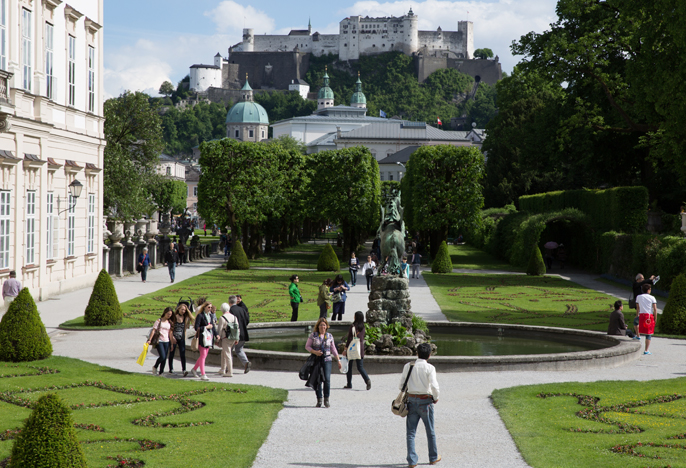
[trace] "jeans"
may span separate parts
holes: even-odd
[[[169,351],[170,343],[168,342],[163,342],[159,341],[157,347],[159,356],[154,366],[157,369],[159,365],[159,370],[160,374],[164,372],[165,365]],[[170,367],[171,369],[171,364]]]
[[[350,269],[349,271],[350,273],[352,286],[354,286],[356,285],[357,275],[357,270]]]
[[[185,352],[186,348],[185,337],[184,335],[183,339],[177,340],[177,342],[171,350],[169,354],[169,367],[170,373],[173,369],[173,362],[176,350],[178,347],[182,367],[182,371],[186,372],[186,359]]]
[[[147,271],[149,267],[149,265],[144,264],[143,266],[142,264],[141,275],[142,281],[146,281],[147,279]]]
[[[365,275],[367,284],[367,288],[369,292],[371,288],[371,284],[373,279],[373,275]]]
[[[244,345],[245,345],[245,341],[239,341],[234,345],[233,349],[238,357],[242,364],[245,365],[249,362],[247,357],[243,349]]]
[[[418,464],[418,457],[415,448],[415,436],[420,418],[423,422],[425,427],[429,452],[429,461],[433,463],[438,457],[434,424],[434,407],[432,398],[422,399],[414,397],[408,397],[408,404],[409,412],[406,418],[407,456],[407,461],[409,465],[414,465]]]
[[[340,301],[333,304],[333,311],[331,319],[331,321],[335,321],[336,319],[337,314],[338,316],[338,320],[342,320],[342,314],[345,313],[345,302],[341,301]]]
[[[324,368],[323,394],[323,398],[329,398],[330,394],[330,381],[332,366],[332,361],[324,361],[322,364]],[[322,399],[322,381],[317,386],[315,390],[317,399]]]
[[[347,376],[347,382],[348,386],[352,386],[353,362],[355,362],[357,366],[358,371],[366,384],[369,380],[369,377],[364,368],[363,359],[349,361]]]
[[[291,302],[292,311],[291,322],[294,322],[298,320],[298,314],[299,302]]]
[[[320,311],[319,318],[327,318],[328,314],[327,304],[325,303],[320,306]]]
[[[168,264],[169,275],[172,283],[175,279],[175,275],[176,263],[172,262]]]
[[[420,264],[413,264],[411,265],[412,269],[412,273],[411,274],[412,278],[419,278],[419,272]]]

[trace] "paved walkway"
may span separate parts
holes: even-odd
[[[331,409],[316,409],[314,392],[304,386],[295,373],[261,371],[256,368],[248,374],[237,374],[232,378],[219,378],[210,365],[208,375],[212,381],[273,386],[287,389],[290,394],[254,464],[253,468],[276,468],[313,467],[339,468],[406,467],[404,421],[391,413],[388,406],[398,392],[399,374],[372,375],[373,388],[365,392],[361,378],[355,373],[352,390],[344,390],[345,376],[335,371],[332,377]],[[568,372],[473,372],[438,374],[442,397],[436,407],[436,428],[443,467],[527,467],[489,398],[493,390],[513,386],[551,382],[613,380],[649,380],[683,376],[686,370],[686,343],[679,340],[653,339],[652,354],[615,369]],[[149,373],[153,361],[149,358],[144,369],[134,363],[142,348],[147,329],[72,332],[52,329],[62,321],[82,315],[90,294],[90,288],[40,303],[39,308],[50,334],[56,354],[69,356],[127,371]],[[122,301],[165,287],[169,282],[166,269],[149,271],[149,281],[143,285],[136,276],[117,280],[115,286]],[[411,280],[412,310],[432,320],[444,320],[424,280]],[[176,273],[179,280],[207,271],[222,262],[221,256],[179,268]],[[359,283],[351,292],[347,311],[366,310],[366,286]],[[427,464],[425,436],[420,429],[416,440],[421,464]],[[593,281],[593,288],[615,295],[628,295],[625,290]],[[592,281],[591,276],[568,276],[575,281]]]

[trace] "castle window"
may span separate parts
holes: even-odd
[[[235,131],[235,138],[239,138],[239,131],[237,128]]]
[[[347,43],[344,43],[344,47],[347,47]]]
[[[372,46],[372,47],[376,47],[374,43]]]
[[[250,138],[254,138],[254,131],[252,130],[249,131],[249,136]]]
[[[382,47],[385,47],[385,44],[382,44]]]

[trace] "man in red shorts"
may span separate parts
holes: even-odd
[[[650,294],[652,288],[650,284],[644,284],[642,287],[643,294],[636,297],[636,304],[637,314],[639,318],[639,330],[640,334],[646,337],[644,356],[652,354],[649,350],[651,339],[654,332],[657,314],[656,298]]]

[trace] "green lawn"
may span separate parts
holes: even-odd
[[[125,372],[64,357],[54,357],[31,363],[0,363],[0,462],[10,455],[15,435],[31,412],[31,407],[42,394],[55,391],[71,408],[78,435],[90,467],[114,466],[114,460],[106,458],[119,456],[142,461],[149,467],[197,467],[201,468],[250,467],[253,462],[287,396],[287,391],[256,386],[201,383],[197,381],[163,378]]]
[[[478,270],[492,270],[515,271],[524,271],[523,269],[511,265],[494,257],[487,253],[472,246],[466,245],[449,245],[448,248],[454,268]]]
[[[290,297],[288,293],[289,277],[296,272],[301,280],[299,286],[304,300],[299,309],[299,320],[316,320],[319,316],[319,309],[316,302],[319,287],[325,278],[334,278],[336,273],[309,272],[280,270],[262,270],[228,271],[220,268],[174,284],[163,289],[122,303],[124,318],[122,325],[109,327],[86,327],[82,317],[61,324],[62,328],[77,329],[84,329],[150,327],[168,305],[175,307],[180,298],[190,297],[194,300],[202,296],[208,297],[217,308],[220,316],[220,307],[223,302],[228,302],[228,297],[233,294],[241,294],[245,303],[249,308],[251,322],[289,321],[291,316]]]
[[[593,467],[611,468],[686,467],[686,411],[686,394],[683,390],[686,383],[686,377],[677,379],[642,382],[608,381],[592,383],[573,383],[526,386],[494,391],[492,398],[493,402],[526,462],[534,468]]]
[[[259,258],[250,260],[250,267],[277,268],[312,269],[317,269],[318,258],[326,244],[323,240],[315,244],[308,243],[286,248],[276,253],[265,254]],[[348,259],[341,261],[343,255],[342,249],[333,244],[331,244],[340,261],[342,269],[347,269]]]
[[[575,283],[555,277],[539,277],[520,275],[478,274],[433,274],[426,272],[424,277],[440,307],[450,321],[506,323],[561,327],[605,331],[615,298],[583,287]]]

